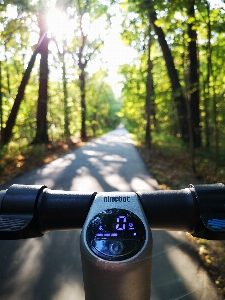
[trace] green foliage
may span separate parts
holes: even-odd
[[[179,138],[172,135],[168,135],[166,132],[162,132],[156,133],[154,132],[152,136],[153,145],[155,149],[158,149],[165,152],[169,155],[176,155],[176,153],[180,155],[181,155],[187,152],[187,146],[182,143],[181,142]]]
[[[69,125],[70,132],[72,136],[77,136],[80,130],[81,116],[79,81],[78,55],[79,50],[82,46],[82,30],[80,22],[86,13],[90,15],[90,23],[104,14],[109,18],[107,11],[108,6],[106,2],[102,3],[97,0],[93,1],[70,1],[58,1],[55,6],[67,12],[69,18],[72,18],[77,25],[74,34],[74,39],[69,42],[65,41],[63,52],[62,51],[61,41],[58,42],[58,49],[64,57],[66,61],[66,78],[62,79],[60,72],[62,72],[62,61],[57,56],[57,49],[54,43],[50,39],[49,66],[50,72],[48,90],[49,99],[48,108],[48,126],[49,136],[51,140],[57,140],[64,137],[64,107],[63,80],[66,80],[68,93],[67,98]],[[38,13],[43,5],[45,10],[47,7],[43,1],[30,2],[25,0],[9,2],[5,1],[0,11],[1,31],[0,43],[1,57],[1,78],[0,89],[1,95],[2,127],[4,128],[15,99],[21,79],[33,50],[33,44],[38,42],[39,37],[38,26]],[[119,123],[118,113],[120,105],[116,99],[110,87],[105,81],[102,86],[101,79],[97,79],[97,74],[88,79],[86,89],[88,105],[88,119],[87,124],[90,135],[97,134],[103,130],[107,130],[115,126]],[[17,142],[26,140],[26,143],[31,143],[35,136],[39,77],[39,58],[38,56],[28,84],[25,91],[24,99],[20,107],[19,111],[13,131],[13,140]],[[90,36],[89,40],[86,39],[82,55],[82,62],[88,61],[95,58],[104,43],[97,37]],[[108,75],[98,75],[102,78]]]
[[[118,115],[120,108],[120,101],[116,100],[113,92],[110,86],[106,81],[107,77],[107,73],[100,70],[100,71],[96,73],[88,80],[87,85],[86,91],[87,103],[87,125],[88,135],[98,135],[107,130],[112,129],[119,125],[120,119]]]
[[[140,142],[144,140],[146,123],[145,118],[146,81],[147,77],[147,63],[146,54],[144,54],[139,57],[140,61],[136,64],[132,66],[126,65],[121,66],[119,73],[123,75],[124,85],[122,92],[122,99],[123,105],[121,111],[121,115],[123,118],[123,123],[133,132],[138,134],[140,138]],[[156,43],[152,49],[153,67],[154,97],[154,116],[152,116],[152,129],[156,132],[167,132],[170,134],[176,133],[177,120],[175,110],[171,98],[171,89],[169,80],[165,66],[164,60],[161,59],[161,53],[158,46]]]
[[[121,110],[120,115],[123,119],[123,123],[128,126],[132,132],[139,132],[143,130],[144,126],[144,120],[145,86],[145,80],[143,80],[143,74],[137,71],[138,67],[135,65],[132,66],[128,65],[123,65],[119,71],[124,77],[124,86],[122,90],[122,102],[123,104]]]
[[[27,64],[33,51],[30,43],[30,39],[33,33],[29,30],[29,25],[31,21],[31,5],[26,1],[14,1],[9,3],[4,1],[4,10],[0,11],[1,26],[3,31],[0,38],[1,66],[1,81],[0,88],[1,94],[2,126],[4,127],[17,94],[20,83]],[[37,91],[35,87],[37,83],[35,71],[31,80],[31,84],[27,91],[24,102],[21,106],[21,111],[17,118],[17,123],[14,129],[14,138],[16,139],[21,138],[22,139],[26,136],[29,141],[30,132],[32,136],[32,128],[34,128],[33,117],[34,112],[35,112],[33,104],[34,94]]]

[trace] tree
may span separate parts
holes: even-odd
[[[189,67],[188,76],[188,104],[190,112],[189,119],[189,123],[190,129],[189,134],[191,142],[190,144],[195,148],[200,147],[202,143],[201,142],[200,114],[200,108],[199,73],[198,51],[197,46],[197,33],[194,28],[195,12],[194,4],[195,6],[195,0],[192,0],[189,5],[188,14],[188,35],[189,39],[188,44],[188,69]]]
[[[49,41],[47,35],[47,19],[46,15],[47,13],[45,5],[45,1],[40,0],[40,9],[38,21],[39,26],[40,30],[40,39],[42,39],[42,45],[40,53],[41,54],[40,63],[39,87],[38,98],[37,113],[36,134],[35,138],[33,142],[34,144],[47,143],[49,140],[48,136],[47,121],[47,112],[48,90],[48,72],[49,74],[48,65],[48,45]]]
[[[40,38],[40,40],[35,50],[32,55],[27,67],[22,78],[13,106],[6,122],[5,128],[2,128],[2,143],[5,144],[9,142],[12,136],[12,131],[15,124],[19,109],[20,106],[24,96],[25,89],[29,80],[32,69],[34,65],[37,54],[43,51],[45,41],[46,33]]]
[[[59,58],[62,65],[62,75],[63,91],[63,95],[64,113],[64,135],[66,139],[69,139],[71,134],[70,132],[69,125],[69,116],[68,97],[68,85],[66,73],[66,59],[65,57],[68,52],[66,49],[67,48],[65,35],[64,37],[61,44],[62,46],[62,51],[60,51],[58,43],[56,39],[54,37],[53,40],[54,40],[57,47],[58,53]]]
[[[33,67],[38,51],[39,46],[34,52],[31,58],[27,68],[24,73],[22,80],[19,87],[18,92],[9,116],[6,122],[6,126],[2,130],[2,143],[5,144],[9,142],[12,136],[12,131],[15,124],[16,119],[19,109],[21,103],[23,99],[25,90],[27,84]]]
[[[145,139],[145,143],[148,148],[151,148],[151,119],[153,108],[152,110],[153,97],[154,93],[153,80],[153,65],[151,59],[151,48],[152,44],[151,27],[150,23],[149,21],[148,34],[148,39],[149,39],[147,51],[148,52],[147,71],[146,90],[146,124]]]
[[[79,75],[79,83],[81,102],[81,140],[85,140],[87,136],[86,131],[86,89],[85,91],[86,85],[86,76],[85,71],[87,64],[89,60],[89,57],[85,57],[84,51],[87,38],[87,35],[84,33],[82,25],[82,20],[84,15],[84,11],[83,13],[80,6],[79,8],[80,18],[80,26],[81,40],[81,44],[79,47],[78,57]]]
[[[9,9],[16,8],[17,16],[11,17],[9,13],[5,14],[10,16],[2,19],[2,23],[4,27],[4,33],[2,36],[4,43],[4,47],[6,60],[8,63],[7,56],[7,48],[11,48],[9,52],[13,51],[15,59],[13,63],[14,67],[17,68],[17,73],[21,73],[20,72],[17,67],[18,63],[18,56],[21,52],[21,48],[27,43],[28,34],[27,33],[27,28],[24,20],[27,16],[27,14],[31,11],[31,7],[29,6],[28,1],[14,1],[14,6],[10,4],[8,4],[6,0],[5,6],[0,7],[6,10]],[[1,135],[2,143],[5,144],[9,142],[12,136],[12,132],[15,124],[19,109],[21,103],[23,99],[26,86],[28,82],[37,54],[39,50],[42,45],[42,39],[34,51],[28,64],[27,68],[24,73],[21,81],[15,98],[14,103],[8,116],[6,123],[3,128],[3,85],[4,85],[2,80],[1,87],[1,124],[2,122]],[[6,83],[8,95],[10,97],[12,92],[11,87],[10,81],[9,68],[10,64],[9,63],[5,65],[6,77],[7,81]],[[14,36],[19,35],[17,34],[21,34],[21,45],[18,45]],[[28,13],[24,15],[23,10],[24,10]],[[3,63],[1,69],[3,72]],[[11,69],[11,75],[13,73]],[[15,80],[15,76],[14,74],[14,82]]]
[[[0,59],[0,123],[1,137],[1,141],[2,143],[3,135],[2,137],[3,121],[3,116],[2,112],[3,108],[2,101],[3,97],[2,96],[2,62]]]
[[[206,2],[207,20],[207,70],[206,77],[204,80],[203,88],[204,96],[204,101],[205,119],[204,117],[205,125],[205,131],[206,147],[210,147],[210,134],[209,115],[209,106],[210,96],[209,94],[210,78],[211,69],[212,57],[211,41],[212,35],[211,22],[210,9],[210,5],[207,0]]]
[[[76,38],[75,47],[77,55],[78,73],[79,77],[79,84],[81,104],[81,138],[85,140],[87,136],[86,123],[87,110],[86,103],[86,68],[88,64],[96,55],[99,51],[103,44],[103,41],[99,38],[92,40],[88,39],[88,35],[87,24],[87,17],[90,21],[90,27],[92,22],[103,15],[107,11],[107,6],[100,3],[96,0],[95,1],[83,0],[76,0],[75,5],[77,16],[78,23],[77,24],[77,33]]]
[[[99,71],[90,77],[87,78],[86,87],[86,100],[88,109],[87,110],[87,131],[88,135],[92,135],[101,134],[106,130],[110,128],[115,128],[115,126],[119,125],[119,119],[118,115],[120,108],[120,102],[114,98],[115,96],[110,86],[106,81],[108,75],[106,71],[99,70]]]
[[[163,54],[167,68],[168,73],[171,83],[173,94],[174,103],[175,103],[177,110],[182,138],[184,142],[188,142],[189,140],[189,135],[187,117],[187,113],[186,100],[183,94],[182,89],[176,68],[174,62],[172,54],[167,42],[165,35],[161,27],[157,25],[157,16],[156,12],[153,7],[151,1],[150,3],[150,19],[151,23],[153,26],[163,53]]]
[[[146,75],[147,77],[146,71],[147,67],[146,64],[146,60],[144,60],[144,63],[139,66],[135,65],[137,64],[131,65],[127,64],[120,67],[119,72],[123,77],[123,85],[121,98],[122,102],[122,107],[119,115],[123,118],[123,123],[127,126],[129,130],[138,134],[142,134],[142,128],[146,128],[146,116],[145,112],[146,102]]]
[[[69,139],[71,134],[70,135],[69,122],[69,116],[68,99],[68,85],[66,75],[66,63],[65,59],[66,49],[66,42],[64,38],[63,42],[63,46],[62,59],[62,70],[63,90],[64,98],[63,96],[64,102],[64,134],[66,139]]]
[[[181,133],[181,137],[185,143],[189,143],[189,135],[187,115],[187,109],[186,100],[184,95],[183,90],[177,69],[176,70],[174,59],[165,34],[161,26],[160,27],[160,22],[157,17],[157,13],[154,6],[156,2],[152,1],[141,0],[137,2],[132,1],[127,1],[130,11],[134,12],[135,10],[139,14],[139,18],[142,22],[142,24],[146,24],[145,21],[148,17],[150,20],[150,22],[157,36],[158,42],[161,48],[162,53],[164,58],[168,74],[171,84],[172,92],[172,96],[177,112],[178,119],[180,132]],[[161,3],[162,7],[166,3]],[[136,37],[135,33],[133,37]]]

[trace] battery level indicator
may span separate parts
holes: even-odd
[[[97,233],[96,236],[101,237],[104,235],[101,233]]]
[[[118,233],[112,233],[111,236],[115,236],[114,237],[118,236]]]

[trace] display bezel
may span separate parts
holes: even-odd
[[[146,240],[146,230],[144,224],[140,218],[136,214],[129,210],[116,208],[110,208],[112,209],[107,209],[100,212],[92,218],[88,225],[86,233],[86,240],[89,247],[97,256],[103,259],[111,261],[119,261],[127,259],[136,255],[142,248]],[[122,254],[118,253],[117,255],[110,254],[106,254],[96,249],[95,244],[95,240],[116,241],[120,241],[127,244],[131,245],[132,243],[126,241],[134,241],[133,245],[126,248]],[[117,222],[119,217],[123,221],[122,217],[126,217],[126,222],[121,223]],[[99,233],[99,227],[102,226],[102,231],[101,229],[102,236],[97,236],[97,233]],[[129,227],[132,222],[134,227],[129,229]],[[121,230],[116,230],[116,224],[119,229]],[[123,231],[124,223],[126,228],[125,227]],[[119,234],[116,236],[115,234]]]

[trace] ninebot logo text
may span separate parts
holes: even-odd
[[[130,202],[130,196],[120,196],[114,197],[116,196],[112,197],[108,196],[106,197],[104,197],[104,202]]]

